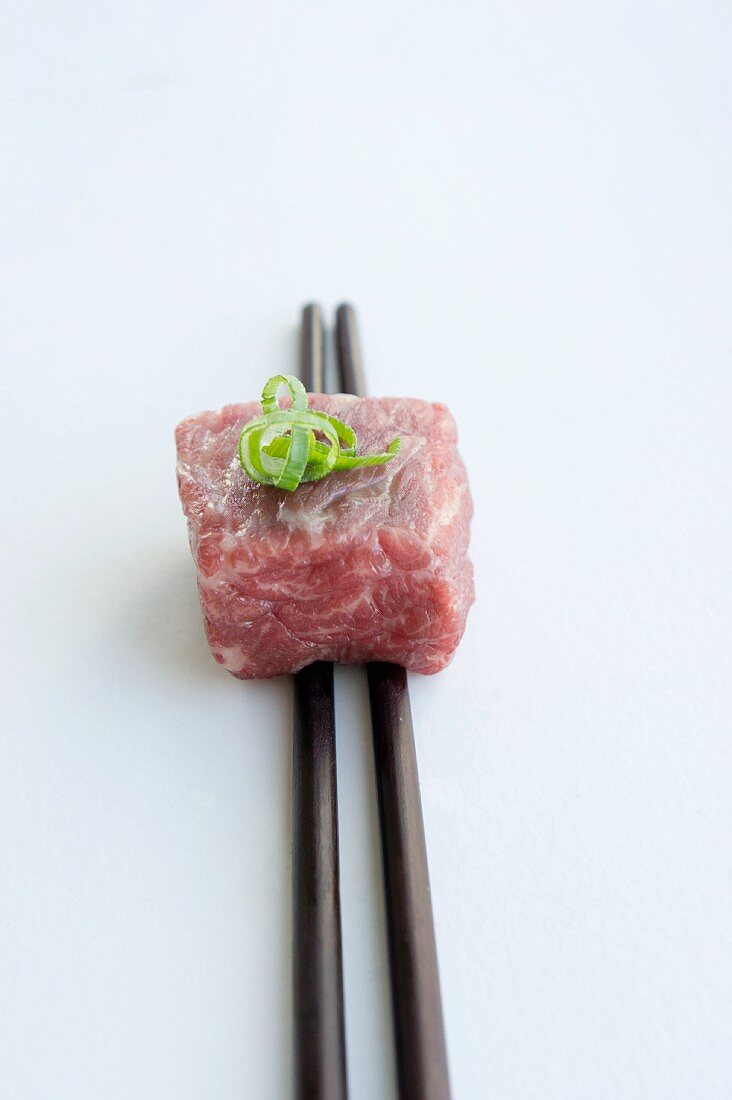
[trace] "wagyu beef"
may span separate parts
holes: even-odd
[[[467,555],[472,504],[465,469],[457,450],[455,422],[445,406],[412,399],[384,399],[312,395],[309,407],[327,412],[356,429],[359,453],[381,452],[396,435],[401,437],[400,453],[385,465],[334,473],[289,492],[251,482],[239,464],[237,442],[244,423],[262,413],[259,403],[234,405],[188,418],[177,427],[178,485],[188,525],[209,644],[215,659],[238,678],[268,677],[293,672],[318,659],[350,663],[384,659],[423,673],[434,673],[447,665],[463,633],[468,609],[474,598],[472,567]]]

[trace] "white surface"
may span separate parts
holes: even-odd
[[[0,1095],[11,1100],[279,1100],[290,1095],[289,816],[290,694],[287,683],[237,684],[207,657],[173,473],[172,426],[189,412],[255,396],[265,375],[293,368],[298,308],[307,299],[358,304],[371,391],[448,400],[457,417],[476,499],[473,551],[480,597],[454,665],[440,677],[411,679],[455,1100],[727,1100],[732,1093],[732,896],[730,884],[730,293],[731,285],[730,8],[728,3],[456,3],[136,3],[18,4],[3,17],[3,142],[11,157],[3,188],[3,728],[0,775]],[[393,1097],[372,785],[362,681],[349,671],[338,682],[348,1036],[353,1100]]]

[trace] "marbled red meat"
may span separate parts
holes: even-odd
[[[259,403],[236,405],[186,418],[176,429],[179,491],[188,523],[208,641],[216,661],[241,678],[267,677],[293,672],[318,659],[357,664],[371,660],[390,661],[422,673],[433,673],[445,667],[459,642],[474,595],[472,567],[467,555],[472,504],[465,469],[457,450],[455,422],[445,406],[414,399],[383,399],[311,395],[310,406],[334,415],[357,431],[359,453],[380,452],[397,435],[402,438],[399,454],[384,466],[337,472],[289,492],[253,483],[238,464],[237,443],[243,424],[262,413]]]

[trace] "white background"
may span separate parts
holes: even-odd
[[[174,479],[173,425],[187,413],[255,397],[268,374],[293,369],[300,305],[351,298],[359,308],[370,391],[448,401],[457,417],[474,492],[477,601],[455,663],[439,676],[411,681],[455,1100],[728,1100],[732,1092],[730,569],[731,7],[717,2],[416,3],[85,2],[16,4],[3,17],[2,387],[3,731],[0,749],[0,1096],[11,1100],[276,1100],[290,1096],[290,683],[236,683],[208,657]],[[339,770],[351,1100],[394,1097],[373,788],[362,676],[351,669],[338,676]]]

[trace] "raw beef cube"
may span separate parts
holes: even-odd
[[[289,492],[252,482],[240,466],[236,447],[243,424],[262,413],[259,403],[236,405],[186,418],[176,429],[178,483],[196,566],[207,635],[214,658],[233,674],[246,679],[294,672],[319,659],[355,664],[373,660],[390,661],[422,673],[433,673],[446,666],[461,638],[474,595],[472,566],[467,556],[472,505],[465,468],[457,451],[455,422],[445,406],[414,399],[359,398],[347,395],[311,395],[310,408],[326,411],[352,427],[358,435],[358,453],[382,452],[395,436],[401,436],[401,451],[385,465],[334,473]]]

